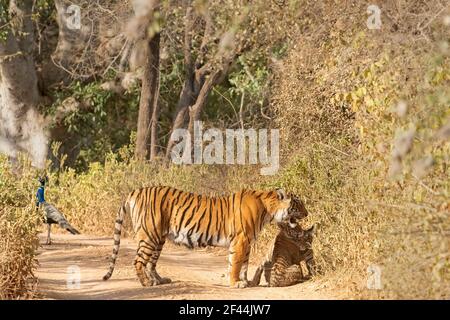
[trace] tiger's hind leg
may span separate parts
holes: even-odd
[[[269,284],[272,287],[281,287],[290,286],[296,284],[300,282],[304,279],[302,270],[300,265],[292,265],[287,268],[277,268],[277,265],[273,268]]]
[[[263,266],[264,270],[264,274],[265,280],[267,284],[268,286],[270,282],[271,273],[273,265],[274,264],[270,261],[266,261]]]
[[[144,240],[140,240],[138,246],[138,250],[137,248],[136,256],[134,262],[136,273],[141,284],[141,285],[145,287],[151,285],[150,279],[149,278],[145,271],[145,269],[149,261],[151,252],[152,252],[151,248]]]
[[[165,278],[161,278],[156,271],[156,265],[160,255],[163,246],[165,242],[165,239],[161,239],[158,243],[148,237],[145,231],[142,229],[136,233],[136,237],[138,241],[138,247],[135,259],[134,264],[138,278],[142,285],[143,286],[152,286],[171,282],[170,279]],[[149,270],[146,273],[146,267]]]
[[[166,284],[171,283],[171,279],[170,278],[162,277],[157,273],[156,268],[156,264],[166,240],[163,240],[163,241],[159,243],[156,249],[151,254],[149,263],[147,267],[148,275],[152,282],[152,285]]]
[[[270,279],[270,275],[272,266],[272,262],[269,260],[264,260],[258,267],[250,283],[250,286],[258,286],[261,280],[261,277],[264,271],[264,276],[267,284],[269,284]]]

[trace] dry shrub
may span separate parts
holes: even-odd
[[[35,291],[36,279],[34,275],[34,271],[37,267],[36,252],[38,246],[37,229],[39,222],[39,216],[35,211],[30,204],[30,197],[26,197],[26,188],[21,181],[17,181],[8,167],[4,158],[0,156],[0,271],[0,299],[21,299],[33,297]],[[28,163],[27,168],[30,168]]]
[[[36,279],[34,275],[34,271],[37,267],[36,252],[38,246],[37,231],[37,218],[31,206],[25,209],[11,208],[4,208],[0,209],[0,234],[2,235],[0,239],[0,299],[7,299],[28,298],[33,297],[35,291]]]
[[[324,1],[322,6],[304,8],[305,14],[316,11],[310,25],[301,36],[298,44],[281,64],[273,88],[273,107],[278,115],[277,120],[283,136],[283,158],[286,170],[272,183],[285,186],[308,198],[312,222],[319,223],[318,234],[314,246],[322,274],[328,277],[335,276],[351,296],[375,298],[448,298],[450,284],[448,251],[450,222],[449,201],[449,141],[445,127],[450,119],[448,27],[443,24],[443,18],[449,12],[439,1],[399,3],[380,1],[383,23],[381,31],[366,29],[366,4],[352,1],[333,10],[334,1]],[[367,290],[368,270],[374,266],[381,266],[381,290]]]

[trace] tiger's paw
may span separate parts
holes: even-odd
[[[250,281],[248,284],[249,287],[255,287],[259,286],[259,282],[254,281]]]
[[[172,282],[173,281],[169,278],[166,278],[164,277],[160,279],[160,284],[168,284]]]
[[[149,282],[149,286],[155,286],[163,284],[167,284],[171,283],[171,279],[169,278],[162,278],[158,279],[154,278],[156,279],[151,279]]]
[[[150,281],[147,279],[139,279],[141,284],[143,287],[147,287],[151,285],[151,281]]]
[[[157,279],[151,279],[149,282],[148,286],[155,286],[160,285],[161,282]]]
[[[248,281],[238,281],[234,283],[235,284],[231,286],[234,288],[245,288],[249,287],[249,285]]]

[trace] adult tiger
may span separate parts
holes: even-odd
[[[216,246],[229,247],[230,285],[234,287],[248,287],[247,276],[247,269],[251,243],[256,237],[266,223],[273,222],[289,222],[293,228],[296,224],[295,219],[305,218],[308,213],[302,202],[297,198],[289,196],[281,189],[274,191],[258,191],[244,190],[228,196],[212,197],[191,193],[164,186],[137,189],[130,193],[121,207],[115,224],[114,247],[109,272],[103,277],[104,281],[110,278],[114,269],[120,244],[120,237],[123,220],[126,213],[130,213],[134,231],[138,242],[137,253],[134,262],[137,275],[143,286],[156,285],[170,282],[169,278],[161,278],[156,271],[156,264],[163,246],[167,238],[177,243],[186,245],[191,248],[198,246]],[[147,275],[144,269],[150,263]]]

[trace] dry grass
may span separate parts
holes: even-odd
[[[21,299],[33,297],[35,291],[36,279],[33,273],[37,266],[36,253],[38,245],[37,231],[40,220],[38,214],[34,211],[32,207],[30,194],[27,195],[27,185],[31,187],[31,180],[26,178],[27,174],[32,172],[29,166],[24,167],[27,173],[23,173],[24,180],[17,181],[6,165],[5,159],[0,157],[0,272],[0,299]]]
[[[6,208],[0,209],[0,234],[2,235],[0,239],[0,299],[6,299],[29,298],[33,297],[35,291],[36,279],[33,273],[37,266],[37,261],[35,258],[38,245],[37,232],[37,220],[33,210],[29,207],[25,209],[18,209]]]

